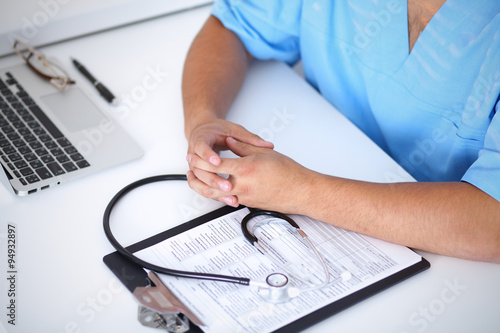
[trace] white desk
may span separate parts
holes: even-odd
[[[209,13],[206,7],[51,46],[43,51],[49,55],[57,55],[109,114],[113,115],[145,149],[145,155],[142,159],[23,198],[14,197],[7,189],[0,187],[0,273],[2,281],[0,285],[1,322],[9,332],[155,332],[141,326],[136,319],[137,306],[130,293],[123,288],[102,262],[102,257],[113,250],[102,232],[102,214],[110,198],[126,184],[143,177],[166,173],[184,173],[187,169],[185,158],[187,146],[184,136],[180,87],[183,62],[191,41]],[[500,327],[500,265],[467,261],[422,252],[431,263],[430,269],[364,301],[310,328],[306,332],[497,332]],[[333,125],[314,121],[308,100],[291,105],[279,100],[265,109],[252,107],[252,101],[242,96],[236,102],[229,118],[239,121],[253,131],[272,136],[277,148],[309,167],[339,175],[379,181],[398,179],[398,168],[366,140],[361,138],[360,148],[338,140],[339,132],[350,130],[344,126],[334,131],[329,130]],[[138,196],[155,193],[148,204],[134,195],[124,201],[111,226],[123,244],[130,244],[220,206],[216,203],[197,196],[182,183],[153,186],[152,192],[139,193]],[[8,325],[7,292],[6,244],[8,224],[15,224],[17,245],[16,326]],[[129,107],[110,107],[70,65],[69,56],[77,57],[116,94],[129,96]],[[251,69],[251,79],[273,81],[273,75],[262,76],[266,63]],[[152,84],[151,71],[159,73],[156,86],[144,85],[145,80]],[[16,57],[0,59],[3,64],[19,62]],[[285,67],[271,66],[273,73],[279,74]],[[147,205],[158,211],[146,215]],[[298,145],[305,137],[312,145]],[[279,112],[290,114],[289,118],[279,118]],[[142,207],[131,205],[138,202],[144,203]],[[255,101],[256,105],[265,105],[263,101]],[[304,92],[312,93],[305,85]],[[277,88],[280,95],[287,93]]]

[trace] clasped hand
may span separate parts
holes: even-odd
[[[291,213],[297,203],[305,194],[304,190],[307,186],[310,171],[289,158],[275,151],[272,144],[247,131],[243,127],[221,120],[216,122],[199,126],[189,138],[189,148],[187,158],[190,169],[187,174],[189,186],[204,197],[215,199],[231,206],[236,207],[240,204],[252,207]],[[220,150],[230,150],[240,158],[222,158],[216,153]]]

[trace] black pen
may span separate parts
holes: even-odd
[[[115,100],[115,96],[100,82],[94,78],[94,77],[84,66],[79,63],[76,59],[72,58],[72,61],[76,68],[94,85],[104,99],[110,103],[111,103]]]

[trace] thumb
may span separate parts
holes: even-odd
[[[265,148],[261,148],[242,142],[238,141],[232,137],[227,137],[226,139],[226,143],[228,147],[232,152],[241,157],[243,157],[260,153]]]

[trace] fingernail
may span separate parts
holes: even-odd
[[[237,141],[232,137],[228,137],[227,140],[228,141],[231,143],[235,143]]]
[[[189,153],[186,157],[187,162],[190,163],[191,163],[192,155],[190,154]]]
[[[236,203],[236,201],[234,197],[230,196],[231,197],[226,197],[224,200],[226,204],[230,206],[234,206]]]
[[[213,156],[212,155],[209,160],[211,164],[215,165],[213,166],[218,166],[219,163],[219,159],[217,157]]]
[[[225,192],[229,192],[230,186],[228,182],[221,182],[220,185],[220,189]]]

